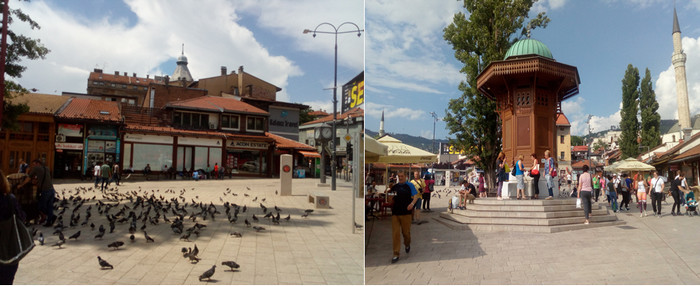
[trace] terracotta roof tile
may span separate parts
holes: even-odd
[[[556,124],[558,126],[571,126],[571,125],[567,117],[562,113],[558,113],[557,115]]]
[[[296,149],[301,150],[316,151],[317,149],[313,147],[293,140],[276,135],[268,132],[266,132],[265,135],[275,140],[275,142],[277,146],[277,148],[284,149]]]
[[[228,98],[213,96],[204,96],[191,99],[168,103],[165,107],[182,108],[190,108],[203,110],[217,112],[228,112],[243,113],[267,115],[270,113],[246,103],[233,98]]]
[[[72,98],[62,111],[56,116],[60,118],[71,119],[84,119],[104,121],[119,122],[121,121],[121,114],[118,102],[115,102],[78,98]]]
[[[15,93],[13,98],[9,100],[11,102],[15,104],[21,104],[23,103],[28,105],[30,109],[29,113],[48,114],[52,115],[62,107],[71,97],[68,97],[57,95],[34,93],[25,93],[23,94]]]
[[[362,108],[356,107],[352,109],[351,109],[344,113],[338,115],[336,119],[341,120],[349,117],[352,118],[359,117],[363,117],[364,115],[364,111]],[[333,120],[333,114],[326,116],[306,123],[302,124],[302,126],[319,123],[328,122],[332,122]]]

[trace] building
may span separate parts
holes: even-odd
[[[352,139],[364,132],[364,110],[358,107],[355,107],[342,114],[337,115],[337,119],[335,139],[336,149],[336,155],[338,159],[336,169],[340,170],[347,162],[348,157],[346,155],[347,148],[346,135],[350,135]],[[321,153],[321,146],[314,140],[314,132],[315,128],[325,125],[330,126],[333,121],[333,114],[307,123],[300,126],[299,135],[299,142],[312,146],[316,146],[319,153]],[[326,159],[328,163],[326,166],[330,167],[330,162],[331,154],[326,154]],[[332,150],[329,144],[328,150]]]
[[[164,83],[166,78],[160,77],[150,78],[149,74],[145,78],[139,77],[134,72],[131,76],[126,72],[121,73],[115,70],[114,74],[103,73],[103,70],[95,68],[89,75],[87,83],[87,94],[64,92],[63,95],[74,97],[92,98],[93,99],[98,98],[107,101],[115,101],[132,105],[141,106],[146,95],[149,85],[153,83]]]
[[[66,102],[68,98],[55,95],[30,93],[17,94],[12,98],[8,100],[15,104],[26,104],[29,108],[29,112],[20,115],[17,119],[17,130],[4,130],[0,131],[0,167],[6,175],[18,172],[20,159],[28,163],[35,159],[41,159],[48,167],[53,169],[56,156],[54,152],[54,144],[64,144],[62,143],[56,143],[56,125],[54,113],[62,107]],[[71,163],[67,168],[80,168],[79,162]],[[65,167],[61,164],[56,164],[56,166],[62,169]]]
[[[675,75],[677,98],[677,103],[680,129],[685,140],[689,139],[691,135],[691,127],[687,85],[685,65],[686,61],[686,55],[683,51],[681,37],[681,32],[675,7],[674,6],[673,25],[672,38],[674,47],[672,57],[672,63],[674,67]]]
[[[550,154],[557,159],[559,169],[570,170],[571,168],[571,163],[572,159],[571,154],[571,125],[567,117],[562,113],[558,113],[556,121],[556,129],[557,127],[556,136],[557,140],[555,152],[558,152],[558,154]]]

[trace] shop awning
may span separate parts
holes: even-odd
[[[297,151],[305,157],[315,158],[319,158],[321,157],[319,153],[310,151]]]

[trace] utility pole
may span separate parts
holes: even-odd
[[[435,142],[435,137],[436,123],[438,120],[437,114],[434,112],[430,112],[430,114],[433,118],[434,120],[432,144],[432,151],[436,153]]]

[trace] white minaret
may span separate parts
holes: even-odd
[[[674,8],[673,30],[672,34],[674,51],[672,57],[672,63],[674,67],[675,73],[676,86],[678,110],[679,122],[679,127],[683,132],[684,141],[689,139],[692,128],[690,121],[690,116],[688,96],[686,74],[685,66],[686,60],[686,54],[683,52],[681,38],[681,33],[675,7]]]
[[[384,111],[382,111],[382,114],[380,122],[379,132],[379,136],[381,137],[385,135],[384,124]]]

